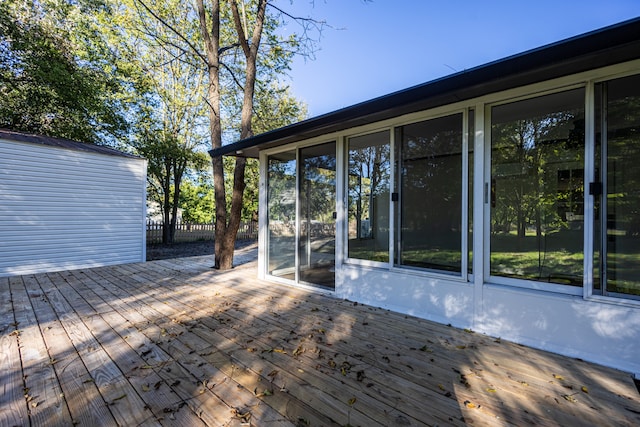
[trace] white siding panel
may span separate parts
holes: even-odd
[[[145,206],[146,162],[141,159],[84,152],[42,145],[0,140],[0,276],[90,267],[144,261],[145,255]]]

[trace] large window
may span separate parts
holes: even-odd
[[[396,216],[398,223],[396,245],[396,265],[422,268],[444,272],[462,273],[462,244],[466,231],[466,224],[462,223],[463,200],[463,156],[463,114],[459,113],[396,128],[397,163],[396,204]]]
[[[584,89],[577,89],[492,107],[491,112],[490,266],[491,275],[559,284],[581,286],[583,282],[584,173],[585,127],[584,106],[585,100]]]
[[[613,296],[640,296],[640,74],[603,83],[596,85],[596,161],[595,236],[596,243],[594,264],[595,268],[594,287],[596,293]]]
[[[348,138],[348,258],[385,262],[389,262],[389,246],[390,158],[389,130],[356,137]]]

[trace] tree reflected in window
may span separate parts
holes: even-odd
[[[389,131],[383,131],[367,135],[350,138],[348,144],[348,258],[385,262],[389,262],[389,212],[390,158]]]
[[[578,286],[583,286],[584,167],[584,89],[564,92],[493,107],[491,117],[491,191],[490,270],[492,275]]]

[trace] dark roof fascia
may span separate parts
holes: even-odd
[[[43,145],[77,151],[114,156],[131,158],[144,160],[143,158],[108,147],[98,145],[91,143],[85,143],[63,138],[58,138],[13,131],[4,129],[0,129],[0,139],[18,142]]]
[[[213,157],[227,155],[257,157],[260,150],[387,119],[522,86],[640,58],[640,17],[547,45],[441,78],[322,115],[211,150],[209,154]]]

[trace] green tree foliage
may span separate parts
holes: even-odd
[[[277,81],[288,69],[294,54],[312,54],[315,41],[308,36],[325,24],[309,19],[294,18],[268,0],[197,0],[193,3],[171,0],[5,0],[0,5],[0,127],[94,142],[104,141],[131,148],[149,160],[149,196],[160,203],[168,231],[165,239],[170,242],[178,206],[191,198],[180,196],[183,180],[200,172],[206,140],[214,147],[291,123],[305,117],[307,111]],[[226,174],[222,159],[213,160],[213,181],[216,197],[216,266],[231,268],[235,236],[240,219],[254,218],[257,211],[258,179],[257,163],[245,159],[227,160]],[[287,34],[283,28],[286,23],[298,24],[298,33]],[[225,176],[234,178],[225,186]]]
[[[254,104],[253,126],[257,133],[261,133],[297,122],[306,118],[306,107],[292,96],[288,88],[270,84],[266,89],[257,92]],[[180,204],[184,221],[197,222],[203,221],[209,224],[212,220],[215,203],[212,196],[213,186],[210,171],[201,171],[194,177],[189,178],[182,184],[190,186],[188,190],[190,195],[195,194],[205,198],[206,202],[198,200],[194,197],[189,196],[181,197]],[[245,188],[241,216],[242,221],[257,221],[259,192],[259,162],[255,159],[247,159],[245,174]],[[235,159],[228,157],[223,159],[226,176],[232,176],[235,165]],[[225,180],[227,209],[230,210],[231,204],[232,184],[231,180]],[[195,216],[189,212],[199,212]],[[239,135],[229,137],[237,139]]]
[[[139,109],[133,120],[135,124],[131,142],[136,151],[148,159],[149,198],[160,205],[163,219],[163,243],[173,243],[184,177],[206,168],[207,158],[204,152],[208,131],[207,127],[206,104],[202,98],[204,73],[195,71],[193,63],[197,61],[192,52],[186,52],[168,41],[175,35],[170,28],[180,28],[186,38],[196,39],[200,36],[194,23],[195,14],[186,12],[182,2],[173,0],[158,2],[155,6],[164,18],[160,21],[153,16],[143,3],[133,0],[113,0],[112,14],[101,16],[101,20],[106,24],[104,32],[123,57],[130,58],[148,92],[138,98]]]
[[[0,3],[0,127],[21,131],[94,142],[114,141],[114,137],[122,136],[127,128],[126,114],[127,110],[126,97],[122,96],[126,88],[127,74],[108,64],[113,64],[110,52],[94,32],[96,23],[91,16],[106,7],[98,2],[64,1],[6,0]]]
[[[210,176],[210,172],[205,173],[200,173],[192,179],[188,179],[184,181],[180,197],[180,206],[182,209],[182,221],[190,223],[207,224],[211,224],[213,220],[214,196],[213,184]]]
[[[207,97],[211,143],[212,148],[219,148],[222,144],[224,120],[235,116],[233,106],[241,105],[240,112],[239,132],[242,139],[253,136],[254,99],[263,82],[273,80],[273,76],[288,69],[291,58],[309,39],[293,35],[285,38],[276,30],[283,22],[284,12],[266,0],[230,0],[226,1],[212,0],[195,0],[202,43],[200,48],[188,43],[186,49],[197,49],[203,61],[202,69],[206,71],[208,84]],[[215,224],[215,268],[228,269],[232,267],[234,244],[241,217],[245,185],[246,158],[237,158],[234,168],[230,210],[226,208],[227,202],[224,165],[221,158],[213,158],[212,162],[216,203]],[[230,85],[236,85],[241,89],[236,92],[236,102],[224,103]],[[292,20],[314,24],[314,20]]]
[[[181,196],[183,178],[189,169],[201,170],[209,163],[205,153],[194,150],[184,144],[180,137],[165,131],[164,129],[152,128],[140,133],[136,151],[148,160],[147,174],[148,186],[148,199],[157,202],[161,208],[163,220],[163,243],[173,243],[177,220],[177,212]]]

